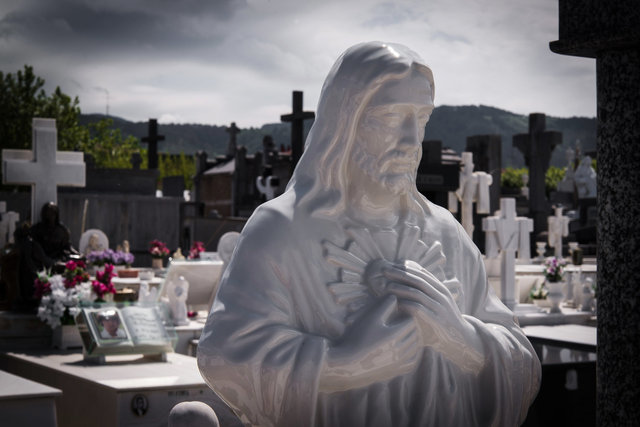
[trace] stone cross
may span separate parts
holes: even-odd
[[[462,168],[460,174],[460,186],[455,193],[461,205],[461,221],[463,228],[472,239],[474,227],[473,220],[473,203],[476,202],[476,212],[479,214],[486,214],[490,213],[490,206],[489,189],[492,183],[492,176],[484,172],[474,172],[473,153],[469,152],[462,152]]]
[[[549,205],[546,197],[545,184],[545,175],[548,168],[553,150],[556,146],[562,143],[562,133],[554,131],[546,131],[546,115],[539,113],[529,114],[529,134],[513,135],[513,145],[521,151],[525,159],[525,163],[529,169],[529,215],[534,221],[534,230],[537,235],[546,230],[546,218]]]
[[[548,216],[548,243],[550,247],[554,247],[555,251],[555,257],[560,258],[562,257],[562,237],[568,236],[569,231],[568,227],[569,223],[569,218],[562,215],[563,207],[555,207],[555,216]]]
[[[7,212],[6,209],[6,201],[0,201],[0,249],[4,248],[7,243],[14,243],[14,238],[13,236],[16,228],[16,224],[19,220],[19,213],[11,211]]]
[[[520,259],[530,259],[529,240],[529,234],[533,229],[533,221],[525,217],[516,217],[515,198],[501,198],[500,203],[500,209],[496,216],[488,217],[483,219],[483,229],[487,234],[487,257],[494,257],[499,250],[501,258],[501,299],[512,311],[518,302],[516,295],[515,266],[516,250]]]
[[[237,149],[237,134],[242,131],[237,127],[235,122],[232,122],[230,128],[229,126],[226,130],[230,135],[227,151],[227,157],[235,157]]]
[[[303,111],[303,91],[293,91],[292,100],[292,114],[281,115],[281,122],[291,122],[291,135],[292,157],[292,164],[294,169],[301,156],[304,148],[303,128],[304,120],[307,119],[315,119],[315,113]]]
[[[163,135],[158,135],[158,128],[157,119],[149,119],[148,126],[148,136],[142,138],[142,142],[148,143],[148,169],[158,169],[158,150],[157,146],[159,141],[163,141],[166,137]]]
[[[502,146],[501,135],[491,134],[474,136],[467,137],[465,152],[473,152],[473,161],[476,171],[482,171],[491,175],[494,183],[489,189],[490,199],[490,212],[494,212],[499,209],[500,197],[500,183],[502,164]]]
[[[31,185],[32,189],[31,214],[31,222],[35,223],[38,219],[40,210],[45,203],[52,202],[57,204],[57,186],[66,186],[85,187],[86,171],[83,152],[75,152],[57,151],[57,133],[55,119],[34,118],[32,124],[33,129],[32,150],[14,150],[8,149],[2,150],[3,184]]]

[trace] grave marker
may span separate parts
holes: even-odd
[[[555,216],[548,216],[548,242],[549,246],[554,248],[554,255],[557,259],[562,257],[562,237],[568,236],[569,230],[569,218],[562,215],[563,207],[555,207]]]
[[[545,190],[545,174],[548,169],[553,149],[562,143],[562,133],[555,131],[545,131],[546,115],[539,113],[531,113],[529,117],[529,134],[518,134],[513,136],[513,146],[519,149],[525,158],[525,162],[529,170],[529,216],[534,220],[534,232],[538,234],[546,230],[546,218],[548,214],[549,208]]]
[[[45,203],[52,202],[57,204],[57,186],[64,186],[85,187],[85,171],[84,154],[80,152],[57,151],[57,133],[55,119],[34,118],[32,122],[33,131],[32,150],[18,150],[8,149],[2,150],[2,175],[4,184],[30,185],[32,197],[31,206],[31,222],[35,223],[38,219],[40,210]]]
[[[295,167],[302,154],[304,148],[303,125],[305,119],[315,119],[315,113],[303,111],[303,91],[293,91],[292,98],[292,114],[281,115],[281,122],[291,122],[291,135],[292,157],[292,169],[295,169]]]
[[[516,250],[520,259],[530,259],[529,240],[529,234],[533,229],[533,221],[525,217],[516,217],[515,198],[501,198],[499,215],[483,218],[483,229],[487,234],[487,257],[495,257],[499,249],[501,260],[501,299],[506,306],[513,310],[517,304],[516,295],[515,264]]]
[[[158,135],[158,128],[157,119],[149,119],[148,126],[148,136],[142,138],[142,142],[148,143],[148,169],[158,169],[158,150],[157,145],[159,141],[163,141],[166,137],[163,135]]]
[[[232,122],[230,127],[226,128],[226,132],[230,134],[230,137],[227,149],[227,157],[235,157],[237,149],[237,134],[242,131],[237,127],[235,122]]]

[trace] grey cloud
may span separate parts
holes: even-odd
[[[412,19],[415,19],[415,13],[416,12],[392,2],[383,2],[385,3],[380,3],[374,6],[370,12],[372,16],[365,20],[362,25],[365,27],[385,27],[391,25],[397,25]]]

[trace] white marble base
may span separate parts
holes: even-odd
[[[56,415],[56,399],[62,396],[62,392],[58,389],[41,384],[9,373],[4,371],[0,371],[0,423],[4,426],[28,426],[53,427],[57,426]]]
[[[202,401],[213,407],[222,425],[241,426],[240,422],[204,382],[198,370],[195,358],[173,353],[167,354],[167,362],[150,362],[138,356],[109,356],[105,365],[93,365],[83,362],[81,353],[33,353],[27,354],[7,353],[0,355],[0,367],[17,375],[45,384],[54,384],[63,391],[65,397],[57,402],[58,424],[62,426],[97,426],[166,425],[168,415],[173,406],[182,401]],[[147,409],[138,415],[133,408],[136,404]]]

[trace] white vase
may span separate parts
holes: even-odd
[[[53,347],[57,348],[61,350],[76,349],[81,349],[83,345],[81,337],[78,329],[76,325],[63,325],[59,326],[53,330],[52,343]]]
[[[152,258],[152,268],[155,269],[162,269],[163,267],[163,259],[161,258]]]
[[[544,283],[548,291],[547,298],[551,303],[550,313],[561,313],[560,305],[565,298],[564,291],[566,285],[566,281],[554,282],[550,282],[548,281]]]

